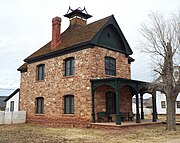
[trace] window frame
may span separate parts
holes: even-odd
[[[166,101],[161,101],[161,108],[164,109],[166,108]]]
[[[106,112],[109,112],[111,114],[116,114],[116,97],[115,92],[109,91],[107,92],[106,93]]]
[[[67,95],[65,96],[64,97],[64,114],[74,114],[74,95]],[[69,105],[68,103],[69,101]]]
[[[38,81],[43,81],[45,77],[45,64],[40,64],[38,65],[37,66],[37,73],[36,74],[38,75],[36,76]]]
[[[14,110],[14,101],[10,101],[10,112],[13,112]]]
[[[176,106],[179,110],[180,106],[180,101],[176,101]]]
[[[36,102],[35,106],[36,104],[36,108],[35,113],[38,114],[44,114],[44,98],[42,97],[37,97],[35,102]]]
[[[105,59],[105,74],[107,75],[116,76],[116,59],[115,58],[106,56]]]
[[[74,57],[68,57],[70,58],[66,58],[64,61],[64,76],[73,76],[75,72],[75,61]]]

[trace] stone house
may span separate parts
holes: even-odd
[[[109,16],[89,24],[87,24],[87,19],[91,17],[87,12],[85,8],[83,10],[79,9],[72,10],[70,7],[68,13],[63,16],[69,18],[70,23],[68,28],[61,34],[61,18],[57,17],[52,19],[52,40],[24,60],[25,63],[17,70],[21,72],[20,93],[20,110],[24,110],[27,111],[27,122],[43,124],[48,124],[62,126],[72,125],[73,126],[80,126],[87,125],[93,122],[97,122],[97,113],[105,110],[111,114],[116,124],[121,124],[120,112],[132,112],[132,97],[135,93],[138,99],[138,93],[144,89],[145,82],[131,80],[131,63],[135,60],[129,56],[133,53],[118,24],[115,19],[114,15]],[[138,109],[136,121],[140,123],[140,115]]]

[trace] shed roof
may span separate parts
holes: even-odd
[[[6,102],[11,98],[17,93],[21,90],[19,88],[17,89],[5,99],[3,100]]]

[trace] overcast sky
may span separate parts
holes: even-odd
[[[19,87],[20,81],[20,74],[16,69],[23,64],[23,60],[28,56],[51,40],[51,21],[53,17],[58,16],[62,17],[62,33],[68,26],[69,20],[62,16],[67,13],[69,5],[74,9],[85,6],[88,13],[94,16],[88,20],[88,23],[95,21],[108,16],[114,14],[115,17],[119,25],[134,53],[132,56],[136,61],[132,63],[132,79],[136,79],[146,81],[152,81],[151,62],[149,57],[143,53],[139,53],[141,52],[136,49],[139,45],[139,40],[141,40],[141,36],[138,31],[142,23],[146,21],[148,17],[148,13],[151,11],[157,12],[156,11],[163,13],[164,15],[168,15],[172,12],[180,10],[180,0],[111,0],[109,1],[101,0],[37,0],[0,0],[0,89],[5,88],[10,88],[14,89]]]

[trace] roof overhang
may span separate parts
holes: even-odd
[[[10,99],[21,90],[19,88],[17,89],[4,100],[4,102],[6,102]]]
[[[148,82],[147,82],[136,80],[122,78],[118,78],[114,77],[115,78],[110,78],[96,79],[89,80],[91,81],[92,89],[93,90],[94,90],[99,87],[102,86],[106,85],[109,86],[110,86],[117,90],[118,89],[119,89],[124,86],[129,86],[135,91],[133,92],[139,93],[146,91],[148,92],[147,88],[150,83]]]

